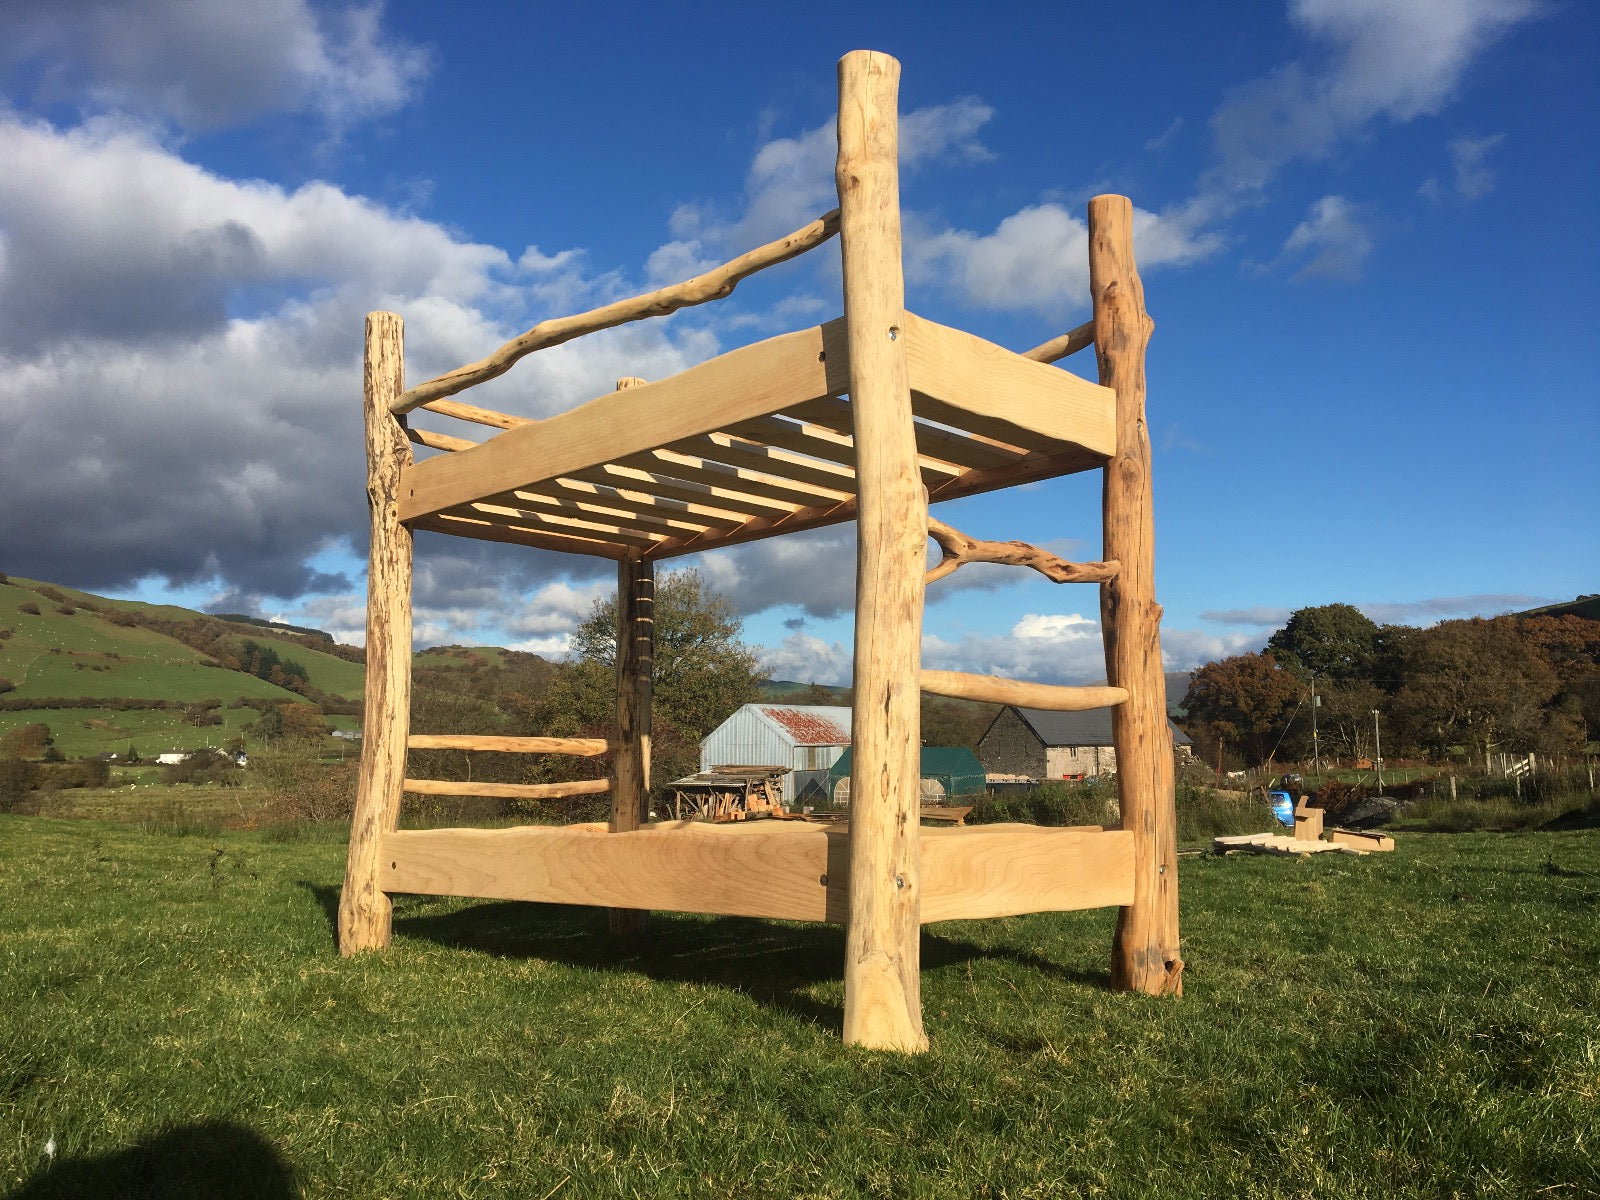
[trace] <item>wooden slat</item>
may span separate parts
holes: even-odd
[[[857,456],[852,435],[837,432],[828,426],[773,416],[740,423],[723,432],[775,448],[789,450],[802,455],[847,467],[854,473],[857,463]],[[962,473],[962,468],[946,461],[918,455],[918,468],[929,487],[947,482]]]
[[[548,494],[574,494],[594,497],[597,501],[623,506],[626,510],[677,521],[702,528],[730,528],[743,524],[752,515],[638,490],[597,483],[587,479],[564,477],[536,489]]]
[[[915,411],[920,417],[1031,450],[1053,454],[1068,442],[1107,457],[1115,450],[1115,393],[1058,368],[1032,361],[967,333],[940,325],[906,312],[904,333]]]
[[[598,522],[636,533],[679,536],[702,532],[712,526],[703,521],[644,512],[639,505],[606,503],[550,493],[560,489],[547,485],[539,490],[519,489],[513,492],[487,498],[485,502],[539,514],[551,512]]]
[[[680,822],[650,826],[637,832],[609,834],[600,826],[417,830],[390,833],[382,842],[382,887],[390,893],[412,893],[843,923],[848,909],[849,875],[848,833],[843,829],[792,822],[765,821],[726,825]],[[922,830],[921,922],[1096,908],[1127,903],[1131,893],[1131,834],[1117,830],[1099,832],[1011,825]]]
[[[405,791],[421,794],[537,799],[549,799],[583,795],[602,794],[611,791],[611,782],[606,779],[572,781],[542,784],[519,784],[492,782],[435,780],[406,778],[403,782]]]
[[[654,451],[622,458],[615,464],[632,469],[640,469],[693,486],[712,488],[723,486],[730,490],[738,489],[745,503],[757,505],[764,510],[790,511],[816,502],[820,491],[691,455],[680,454],[670,450],[659,449]]]
[[[590,757],[603,755],[611,749],[611,742],[602,738],[532,737],[493,735],[431,735],[411,734],[407,746],[413,750],[475,750],[516,753],[555,754]]]
[[[503,374],[521,358],[534,351],[569,341],[576,337],[648,317],[660,316],[730,294],[739,281],[758,271],[797,256],[831,238],[838,230],[838,213],[834,211],[780,239],[753,250],[690,280],[576,315],[542,322],[481,360],[457,369],[404,392],[390,408],[397,415]]]
[[[572,533],[509,527],[482,517],[472,517],[447,514],[437,514],[411,522],[411,529],[479,540],[488,540],[546,550],[590,555],[616,559],[626,555],[629,548],[609,541],[585,538]]]
[[[624,488],[633,487],[656,496],[685,502],[698,503],[738,515],[742,521],[765,512],[786,512],[802,506],[792,502],[775,500],[726,487],[694,482],[651,470],[614,463],[575,472],[572,478]],[[652,466],[660,466],[653,459]]]
[[[1070,687],[1032,683],[993,676],[924,669],[921,673],[920,686],[923,691],[945,696],[1056,711],[1081,711],[1112,707],[1127,702],[1128,691],[1119,687]]]
[[[664,538],[644,553],[644,557],[655,560],[763,539],[783,534],[803,531],[856,519],[857,503],[855,497],[849,497],[833,505],[812,507],[775,517],[753,519],[735,530],[685,538]]]
[[[918,453],[925,458],[966,468],[1010,466],[1028,451],[987,439],[918,421],[915,426]],[[850,403],[840,398],[829,397],[790,408],[784,415],[819,425],[853,438],[853,418]]]
[[[417,407],[468,422],[505,429],[538,423],[531,419],[506,414],[453,400],[440,399],[423,403]]]
[[[402,478],[401,518],[408,521],[491,495],[553,478],[716,430],[723,426],[842,390],[841,366],[847,366],[840,321],[737,349],[659,382],[608,394],[536,425],[510,429],[475,448],[413,465]]]
[[[653,546],[655,539],[645,534],[627,529],[616,523],[602,521],[586,517],[580,518],[557,512],[534,511],[492,503],[473,503],[445,515],[475,517],[508,528],[539,532],[566,533],[573,536],[591,536],[597,539],[641,549]]]
[[[780,448],[734,438],[719,431],[697,437],[667,443],[666,448],[676,453],[738,467],[770,476],[791,486],[807,484],[811,497],[829,493],[839,496],[854,494],[855,474],[852,469],[836,463],[819,460]]]

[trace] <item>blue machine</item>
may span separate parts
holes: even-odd
[[[1282,825],[1293,828],[1295,824],[1294,814],[1295,802],[1290,793],[1286,791],[1272,790],[1267,793],[1269,804],[1274,817]]]

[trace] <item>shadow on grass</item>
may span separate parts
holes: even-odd
[[[837,1034],[842,1028],[842,1010],[807,994],[814,985],[843,979],[844,927],[837,925],[788,923],[754,918],[653,912],[643,932],[633,936],[613,935],[606,909],[507,901],[484,901],[446,912],[429,912],[441,902],[435,897],[395,896],[395,935],[503,958],[541,960],[591,970],[638,974],[662,982],[701,984],[737,992],[762,1005],[789,1013]],[[926,971],[979,960],[1008,961],[1063,981],[1100,990],[1110,989],[1109,973],[1068,967],[1016,946],[986,946],[924,927],[921,939],[921,967]],[[322,907],[336,940],[339,887],[301,882]]]
[[[612,935],[604,909],[511,902],[486,902],[445,914],[405,913],[402,900],[396,908],[396,934],[501,957],[538,959],[591,970],[636,973],[661,982],[698,984],[727,989],[836,1033],[842,1029],[842,1009],[807,994],[814,985],[843,979],[844,929],[835,925],[801,925],[753,918],[652,912],[645,930],[632,938]],[[985,947],[924,928],[920,943],[924,971],[980,959],[1005,959],[1078,983],[1105,988],[1110,977],[1073,970],[1016,947]]]
[[[65,1200],[161,1197],[189,1200],[286,1200],[299,1195],[289,1166],[270,1143],[247,1127],[223,1121],[209,1121],[178,1127],[121,1151],[58,1161],[42,1170],[9,1196],[8,1200]]]

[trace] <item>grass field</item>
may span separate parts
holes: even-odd
[[[190,836],[104,823],[10,816],[0,822],[0,1189],[15,1196],[806,1197],[1594,1196],[1600,1193],[1600,832],[1407,836],[1392,856],[1183,860],[1186,995],[1178,1001],[1113,994],[1106,985],[1110,911],[931,926],[923,935],[924,999],[933,1050],[916,1059],[848,1050],[839,1043],[841,931],[737,919],[657,916],[643,942],[613,943],[601,912],[542,906],[401,897],[393,950],[347,962],[335,956],[330,927],[343,860],[337,828]]]

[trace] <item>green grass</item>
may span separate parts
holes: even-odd
[[[747,920],[658,915],[644,942],[613,943],[601,912],[544,906],[400,897],[393,949],[347,962],[335,957],[329,923],[343,866],[338,841],[0,816],[0,1189],[22,1197],[150,1195],[465,1197],[766,1196],[852,1197],[1583,1196],[1600,1192],[1600,988],[1600,836],[1594,832],[1404,837],[1392,856],[1183,860],[1186,994],[1180,1001],[1113,994],[1106,985],[1110,911],[930,926],[923,938],[923,988],[932,1052],[913,1058],[849,1050],[839,1042],[841,931]]]

